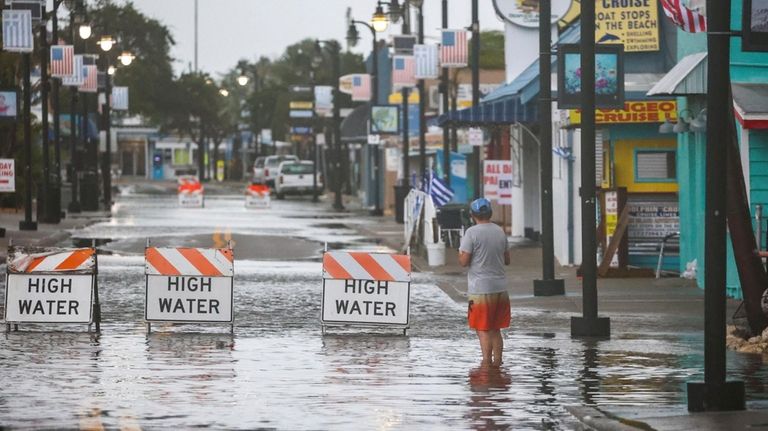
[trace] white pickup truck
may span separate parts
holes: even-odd
[[[277,176],[274,187],[277,199],[284,199],[286,194],[312,194],[313,190],[313,177],[314,163],[311,161],[285,161],[279,164],[277,171]],[[318,171],[317,176],[317,189],[319,194],[323,187],[322,177]]]

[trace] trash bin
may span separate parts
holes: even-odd
[[[59,223],[61,216],[60,189],[56,183],[56,178],[51,178],[46,194],[44,196],[42,182],[37,185],[38,189],[37,197],[37,220],[44,223]]]
[[[395,193],[395,219],[397,223],[402,224],[404,223],[404,201],[410,191],[410,187],[402,185],[394,185]]]
[[[79,182],[80,190],[80,202],[82,211],[98,211],[99,207],[99,177],[97,171],[86,171],[81,174]]]

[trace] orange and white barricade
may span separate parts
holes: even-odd
[[[377,326],[396,327],[405,331],[409,325],[409,311],[411,268],[411,259],[409,255],[361,252],[330,251],[323,254],[323,291],[321,311],[321,322],[324,331],[326,326],[339,325]]]
[[[145,307],[145,320],[149,331],[153,322],[198,323],[229,323],[231,328],[234,321],[233,300],[234,257],[232,248],[216,248],[152,247],[148,245],[145,251],[146,294]]]
[[[204,206],[204,188],[197,178],[193,177],[180,177],[178,180],[178,198],[180,206],[186,208],[200,208]]]
[[[251,209],[258,209],[269,208],[270,204],[270,191],[268,186],[264,184],[250,184],[245,191],[245,207]]]
[[[96,330],[100,331],[97,281],[97,257],[95,248],[82,248],[74,249],[10,246],[8,250],[4,318],[9,331],[11,323],[55,323],[68,324],[75,323],[90,324],[96,321]]]

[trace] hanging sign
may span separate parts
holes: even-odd
[[[484,142],[484,137],[483,130],[479,128],[469,128],[467,133],[468,135],[468,141],[471,146],[475,146],[482,147]]]
[[[610,244],[613,236],[615,234],[618,223],[619,214],[618,195],[618,191],[605,191],[605,226],[606,244]],[[619,253],[614,253],[609,267],[615,268],[619,267]]]
[[[409,323],[409,307],[411,272],[411,256],[383,253],[351,252],[333,251],[323,254],[323,292],[321,310],[321,321],[324,326],[337,324],[391,326],[407,328]]]
[[[172,248],[146,247],[145,252],[146,294],[145,299],[145,321],[150,322],[189,322],[232,323],[234,319],[233,312],[233,298],[234,256],[231,248]]]
[[[768,1],[764,0],[743,0],[742,23],[742,51],[749,51],[768,52]]]
[[[624,53],[622,45],[610,45],[600,44],[596,47],[595,60],[595,103],[597,108],[620,108],[624,106]],[[561,44],[558,49],[558,79],[557,83],[558,89],[558,109],[580,108],[582,96],[581,79],[581,63],[580,46],[576,44]]]
[[[81,323],[88,324],[93,321],[93,310],[94,292],[97,269],[96,250],[92,248],[72,249],[28,247],[24,248],[9,247],[8,252],[4,321],[11,323]]]
[[[513,167],[512,160],[485,160],[483,168],[483,193],[484,197],[492,202],[496,202],[502,205],[512,205]]]
[[[596,25],[595,41],[599,44],[623,44],[625,52],[637,52],[658,51],[660,48],[658,2],[654,0],[638,0],[634,1],[598,1],[595,5]]]
[[[509,23],[523,27],[532,28],[539,28],[539,20],[540,0],[493,0],[493,4],[497,15],[505,21]],[[572,0],[551,0],[551,19],[553,23],[557,21],[564,16],[570,10]]]

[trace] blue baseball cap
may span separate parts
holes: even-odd
[[[491,214],[492,210],[490,201],[485,198],[479,198],[475,200],[470,204],[470,210],[472,214],[480,215],[487,214]]]

